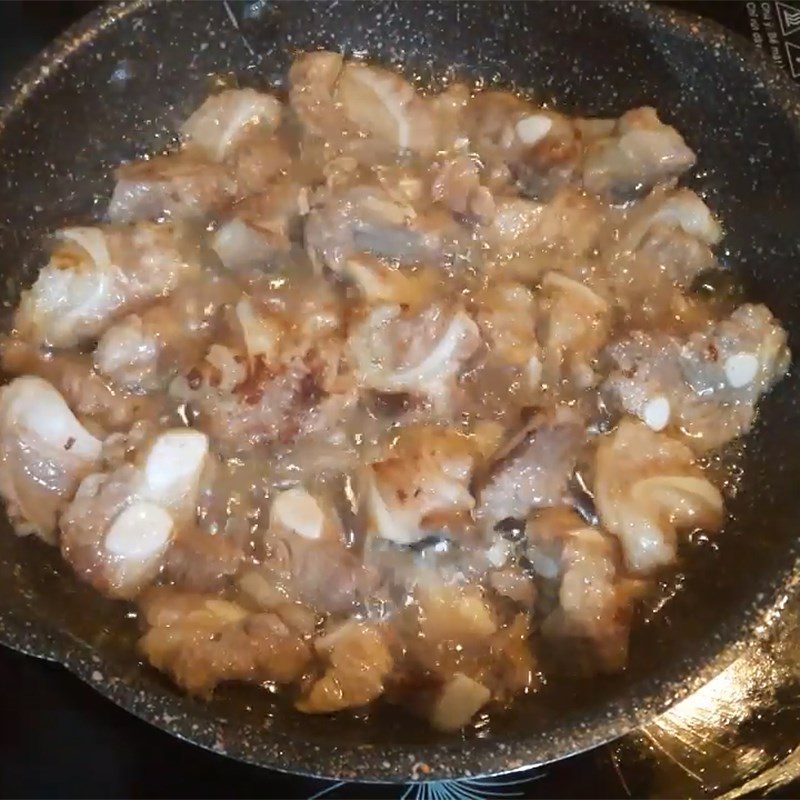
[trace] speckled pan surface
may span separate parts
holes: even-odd
[[[800,353],[800,140],[798,96],[784,77],[767,70],[743,43],[718,28],[640,4],[446,4],[270,3],[135,3],[105,7],[68,32],[23,73],[7,94],[0,116],[0,240],[5,298],[12,300],[37,267],[41,234],[61,224],[103,214],[114,164],[169,144],[176,126],[209,90],[212,75],[236,73],[244,84],[280,83],[295,51],[325,46],[404,64],[421,79],[448,71],[516,85],[582,114],[616,114],[632,106],[651,103],[682,132],[701,158],[691,181],[726,225],[726,262],[741,275],[753,298],[767,303],[788,328],[793,352]],[[797,362],[790,375],[767,399],[758,428],[747,440],[743,489],[730,506],[732,519],[715,545],[696,551],[684,574],[683,587],[656,619],[636,632],[628,672],[586,684],[564,684],[522,701],[479,731],[453,737],[437,735],[383,708],[366,718],[303,718],[256,690],[231,686],[206,704],[182,696],[135,656],[136,625],[124,606],[104,600],[76,582],[50,549],[12,536],[4,520],[0,534],[0,640],[20,650],[60,661],[119,705],[178,736],[234,757],[284,770],[350,779],[401,780],[503,772],[572,754],[625,732],[700,685],[732,658],[743,641],[761,633],[795,583],[800,512],[800,416]]]

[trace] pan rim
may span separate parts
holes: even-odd
[[[126,685],[110,663],[99,663],[95,651],[85,642],[74,640],[68,633],[51,628],[31,633],[30,623],[0,609],[0,641],[11,648],[57,662],[121,708],[173,736],[240,761],[288,773],[318,778],[398,783],[413,780],[451,779],[465,776],[465,764],[470,765],[469,776],[498,775],[535,767],[588,750],[627,733],[688,696],[734,660],[749,642],[766,635],[786,597],[800,582],[800,555],[796,548],[786,553],[786,567],[771,579],[769,597],[753,604],[730,624],[730,636],[710,645],[702,657],[672,663],[669,669],[636,685],[613,705],[612,713],[579,730],[550,732],[508,742],[451,739],[425,748],[424,755],[414,759],[409,745],[373,747],[366,758],[370,768],[354,776],[346,765],[364,763],[364,746],[341,746],[325,748],[310,742],[287,742],[267,733],[262,749],[225,743],[222,725],[204,725],[195,733],[191,728],[190,712],[179,707],[185,698],[164,689],[157,699],[139,697],[139,690]],[[768,63],[745,39],[712,21],[662,6],[627,2],[609,4],[616,12],[644,24],[687,37],[730,54],[760,80],[768,94],[794,124],[800,126],[800,92],[788,77]],[[9,119],[23,107],[38,85],[56,70],[67,68],[70,54],[121,19],[153,5],[152,0],[121,1],[94,9],[42,50],[22,69],[1,96],[0,137]],[[423,775],[413,768],[422,761],[430,768]],[[569,735],[569,750],[563,748],[564,735]]]

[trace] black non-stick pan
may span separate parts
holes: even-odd
[[[528,89],[570,111],[614,116],[631,107],[649,103],[682,132],[700,159],[689,183],[705,197],[726,228],[723,259],[755,299],[766,303],[788,328],[793,352],[800,354],[800,116],[797,93],[735,38],[712,25],[641,4],[498,3],[448,4],[258,3],[141,3],[106,6],[66,33],[30,66],[6,95],[0,120],[0,250],[6,299],[13,302],[40,263],[42,234],[65,223],[102,216],[116,163],[168,146],[180,121],[208,94],[215,80],[234,73],[242,84],[279,85],[295,52],[324,46],[401,64],[421,80],[450,72]],[[236,758],[291,771],[360,779],[398,780],[501,772],[562,757],[621,734],[699,686],[760,631],[793,588],[800,530],[800,417],[797,356],[790,376],[764,401],[759,424],[746,441],[743,482],[730,507],[730,522],[712,543],[691,549],[678,590],[651,622],[636,627],[628,669],[621,675],[584,682],[555,681],[477,731],[444,737],[391,710],[378,708],[365,717],[310,718],[296,714],[268,693],[245,687],[224,687],[209,704],[186,698],[139,660],[134,647],[138,628],[124,605],[104,600],[75,580],[53,549],[13,536],[5,519],[0,534],[0,639],[14,648],[60,662],[115,702],[169,732]]]

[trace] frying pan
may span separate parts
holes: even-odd
[[[642,103],[656,105],[663,118],[680,129],[700,159],[688,183],[705,197],[726,228],[723,259],[755,300],[767,303],[788,329],[793,352],[800,354],[800,111],[795,90],[737,39],[712,24],[641,4],[443,4],[163,3],[145,1],[103,7],[69,30],[17,78],[0,111],[0,239],[5,299],[13,304],[40,264],[42,233],[67,223],[102,216],[115,164],[168,146],[180,122],[211,91],[212,77],[236,74],[243,85],[280,85],[295,52],[324,46],[398,63],[422,82],[435,75],[454,74],[529,88],[567,111],[613,116]],[[400,780],[500,773],[566,756],[606,741],[642,723],[704,683],[765,629],[795,587],[798,559],[800,417],[797,357],[790,375],[763,401],[759,424],[745,441],[742,484],[729,504],[730,522],[711,544],[695,547],[680,573],[680,587],[657,615],[634,631],[629,668],[622,674],[585,681],[556,680],[478,729],[447,737],[382,706],[363,716],[303,717],[271,695],[251,687],[225,686],[208,704],[184,696],[138,659],[134,646],[138,627],[124,605],[105,600],[75,580],[53,549],[13,536],[5,518],[0,524],[0,640],[13,648],[59,662],[122,707],[173,734],[238,759],[293,772],[351,779]]]

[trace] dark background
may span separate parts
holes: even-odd
[[[339,786],[312,779],[298,778],[240,764],[174,739],[112,705],[62,668],[0,648],[0,796],[51,797],[310,797],[325,791],[329,797],[402,797],[405,786]],[[649,776],[640,770],[623,778],[612,747],[606,747],[556,764],[524,783],[518,778],[499,787],[472,790],[485,797],[624,797],[648,792]],[[94,7],[94,2],[0,2],[0,84],[5,86],[16,71],[67,26]],[[749,36],[751,14],[745,2],[687,2],[672,4],[711,17]],[[800,796],[800,782],[791,783],[772,796]]]

